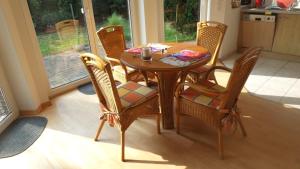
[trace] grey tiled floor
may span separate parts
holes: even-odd
[[[270,56],[266,56],[262,54],[257,63],[255,67],[247,81],[245,85],[246,89],[251,93],[257,96],[270,100],[281,103],[285,105],[300,109],[300,64],[299,60],[287,60],[283,58],[274,57]],[[235,59],[240,55],[235,53],[235,55],[223,61],[226,66],[232,67]]]

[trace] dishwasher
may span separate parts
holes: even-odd
[[[244,14],[242,18],[241,27],[241,42],[242,47],[250,47],[254,46],[263,47],[264,50],[270,51],[272,48],[275,30],[275,22],[276,16],[274,15],[270,15],[250,14]]]

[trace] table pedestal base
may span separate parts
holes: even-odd
[[[178,72],[159,72],[157,73],[159,80],[158,78],[159,87],[160,101],[160,105],[162,116],[162,125],[164,129],[173,129],[174,127],[174,120],[173,116],[174,104],[174,95],[175,89],[179,75],[178,76]]]

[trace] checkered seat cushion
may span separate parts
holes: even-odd
[[[139,84],[131,81],[128,82],[118,87],[118,91],[121,101],[122,106],[125,107],[130,107],[134,105],[138,104],[147,100],[148,99],[157,95],[157,91],[156,90]]]
[[[204,94],[195,90],[191,88],[189,88],[182,92],[181,96],[184,98],[193,102],[216,109],[219,107],[220,103],[220,99],[218,96],[216,97],[204,95]],[[205,81],[200,83],[201,86],[205,86],[206,88],[211,89],[218,91],[225,91],[225,88],[221,86],[216,84],[209,81]]]

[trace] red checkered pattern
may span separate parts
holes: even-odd
[[[122,106],[125,107],[129,107],[136,104],[140,103],[152,97],[157,94],[157,91],[154,89],[152,89],[134,82],[129,81],[129,82],[126,83],[118,87],[118,91],[121,101]]]
[[[217,97],[208,96],[191,88],[189,88],[184,91],[183,92],[181,96],[186,99],[191,101],[202,105],[207,106],[214,108],[218,108],[220,103],[220,99]],[[226,89],[223,87],[208,81],[204,81],[206,82],[203,82],[199,85],[207,87],[209,89],[213,89],[219,91],[223,91]]]

